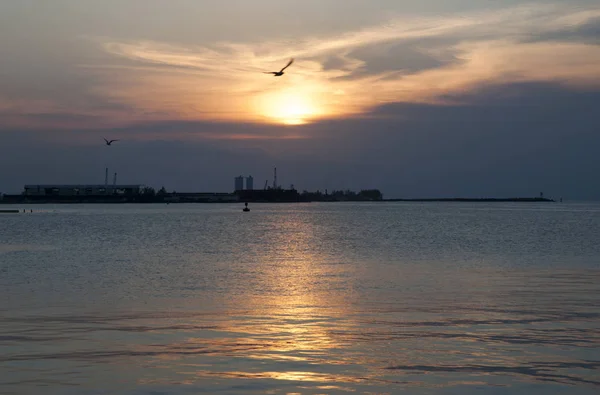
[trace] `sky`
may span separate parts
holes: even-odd
[[[257,187],[272,181],[273,167],[277,167],[279,184],[303,190],[380,189],[386,197],[503,197],[544,195],[575,200],[600,200],[600,114],[600,6],[596,1],[444,0],[302,0],[213,0],[4,0],[0,4],[0,193],[20,193],[24,184],[104,183],[104,167],[118,174],[119,183],[137,183],[179,191],[232,191],[235,175],[253,175]],[[292,58],[296,59],[280,78],[263,73],[280,69]],[[103,137],[121,140],[108,148]]]

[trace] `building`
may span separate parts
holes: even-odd
[[[246,190],[253,190],[253,178],[252,176],[248,176],[247,178],[246,176]]]
[[[244,189],[244,177],[242,176],[237,176],[239,177],[235,177],[235,183],[234,181],[235,186],[234,187],[234,191],[240,191]]]
[[[65,185],[55,184],[49,184],[47,185],[25,185],[23,195],[26,196],[90,196],[113,195],[118,195],[131,196],[141,194],[143,185],[126,185],[86,184]]]

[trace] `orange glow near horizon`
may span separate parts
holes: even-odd
[[[158,68],[142,66],[136,69],[123,69],[116,83],[96,88],[96,93],[115,101],[126,103],[136,109],[144,117],[160,115],[166,119],[261,123],[288,125],[303,125],[325,119],[336,119],[365,113],[378,106],[391,103],[441,103],[447,95],[464,93],[482,86],[529,81],[533,82],[554,81],[574,88],[598,84],[600,73],[595,65],[600,61],[600,50],[591,44],[550,42],[528,43],[506,40],[462,42],[444,50],[452,54],[453,60],[441,63],[439,67],[410,71],[401,70],[364,73],[364,62],[341,57],[342,65],[335,69],[326,69],[323,62],[299,58],[282,77],[265,76],[261,71],[275,68],[286,59],[274,60],[255,59],[254,65],[243,68],[241,59],[223,50],[222,57],[204,59],[202,52],[190,53],[183,48],[167,48],[159,59],[160,51],[143,52],[129,46],[111,47],[117,55],[142,63],[169,62],[176,53],[182,65],[201,63],[197,70],[181,69],[177,62]],[[223,72],[211,63],[208,68],[203,62],[232,63],[233,72]],[[557,51],[568,56],[556,57]],[[509,60],[519,57],[520,61],[516,63]],[[318,56],[307,51],[306,56]],[[105,71],[112,76],[113,69]],[[437,56],[432,49],[431,56]]]
[[[324,109],[323,105],[320,105],[311,93],[301,89],[290,88],[283,91],[270,92],[263,95],[257,100],[255,111],[259,114],[267,119],[271,122],[288,125],[303,125],[309,123],[317,117],[323,115]]]
[[[419,18],[403,16],[369,26],[350,28],[345,32],[314,35],[307,33],[291,40],[179,43],[104,37],[89,37],[107,56],[103,64],[87,59],[77,63],[77,70],[84,76],[92,77],[75,101],[68,95],[61,101],[56,96],[16,98],[0,96],[0,112],[11,125],[84,128],[91,123],[117,126],[139,122],[166,121],[197,121],[286,125],[301,125],[353,116],[366,116],[379,106],[395,103],[446,103],[449,98],[490,86],[526,82],[549,82],[563,85],[573,90],[600,86],[600,47],[589,42],[552,39],[535,41],[521,39],[541,31],[554,32],[586,25],[600,16],[600,8],[584,10],[567,6],[551,6],[535,5],[483,11],[457,15],[452,14]],[[197,133],[200,137],[240,139],[270,137],[269,133],[259,136]],[[281,68],[292,57],[295,61],[280,78],[263,73]],[[413,64],[415,55],[428,61],[422,64]],[[399,52],[389,51],[391,44],[399,46]],[[440,44],[438,38],[449,38],[448,44]],[[422,45],[413,44],[418,39],[423,39]],[[507,28],[515,33],[507,36]]]

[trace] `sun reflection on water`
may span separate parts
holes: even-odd
[[[246,344],[255,347],[239,356],[244,360],[255,362],[248,364],[251,369],[247,371],[220,369],[200,369],[195,375],[301,382],[326,383],[352,382],[356,379],[343,373],[344,366],[351,363],[352,353],[344,352],[351,343],[334,332],[349,330],[354,324],[349,317],[346,303],[350,289],[342,287],[342,283],[347,283],[347,267],[343,265],[329,265],[326,258],[315,252],[316,241],[312,222],[301,216],[288,216],[286,220],[276,224],[276,229],[269,234],[270,242],[256,257],[257,267],[253,269],[253,278],[247,284],[252,289],[244,299],[236,299],[235,306],[218,330],[240,346]]]

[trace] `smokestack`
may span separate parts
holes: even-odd
[[[105,168],[105,190],[106,190],[108,183],[108,168]]]
[[[116,187],[117,179],[117,174],[115,171],[113,179],[113,192]]]
[[[273,185],[273,189],[276,189],[277,187],[277,170],[275,166],[274,171],[274,176]]]

